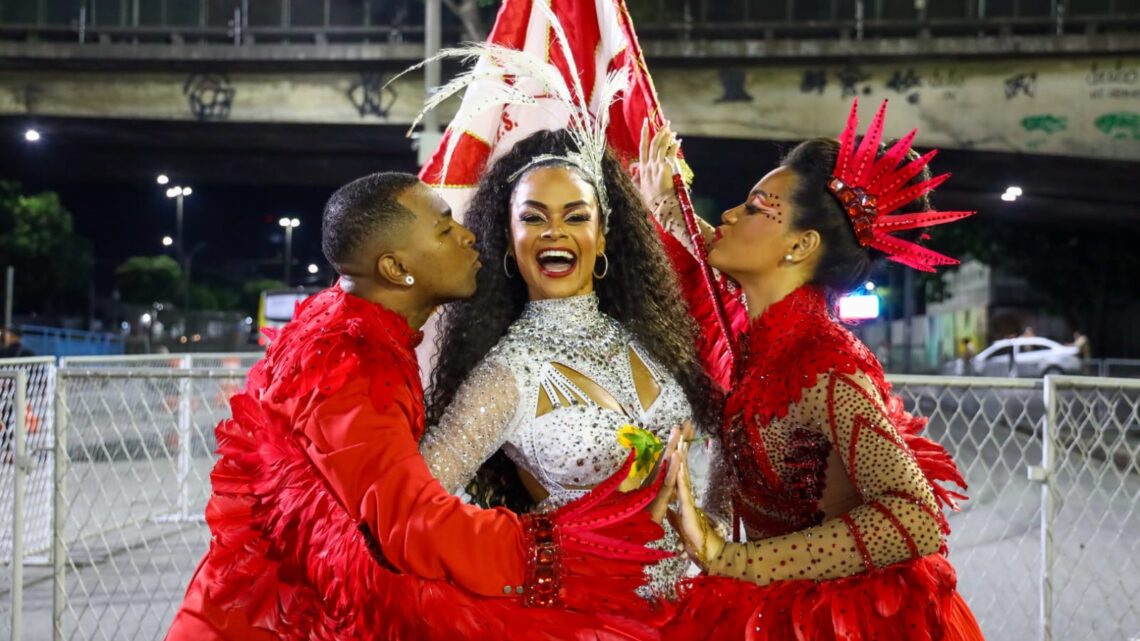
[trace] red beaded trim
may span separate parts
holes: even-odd
[[[861,557],[865,570],[869,571],[876,568],[870,553],[866,546],[859,528],[855,521],[847,514],[842,514],[839,518],[848,528],[853,538],[858,551]]]
[[[872,226],[878,216],[877,209],[877,196],[867,193],[863,188],[847,186],[841,179],[832,177],[828,184],[828,189],[839,201],[853,225],[857,238],[861,245],[865,247],[875,239]]]
[[[891,523],[907,545],[911,558],[919,558],[920,554],[916,543],[910,533],[903,524],[888,507],[879,501],[870,501],[869,505],[875,509]]]
[[[523,598],[524,605],[535,607],[553,607],[558,605],[561,585],[561,556],[553,522],[547,514],[529,514],[522,517],[528,555]]]

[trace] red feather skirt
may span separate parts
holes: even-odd
[[[699,639],[718,641],[981,641],[983,637],[976,621],[955,588],[957,575],[943,554],[937,553],[922,558],[839,579],[820,581],[784,581],[762,586],[741,580],[719,577],[700,577],[684,583],[677,616],[665,628],[662,635],[668,641]]]

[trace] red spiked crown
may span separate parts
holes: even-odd
[[[910,186],[908,182],[922,171],[938,151],[934,149],[914,161],[898,166],[907,156],[917,132],[913,130],[895,144],[880,158],[876,160],[882,136],[887,101],[883,101],[869,129],[856,148],[857,121],[857,98],[853,103],[846,127],[839,139],[840,147],[838,159],[827,188],[839,201],[851,222],[860,245],[884,252],[889,259],[922,271],[934,272],[937,265],[956,265],[958,261],[913,243],[890,235],[895,232],[948,223],[973,215],[973,211],[930,211],[889,215],[894,211],[936,188],[950,177],[949,172]]]

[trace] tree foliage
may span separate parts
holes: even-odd
[[[286,285],[282,281],[271,279],[260,279],[247,282],[243,285],[239,307],[243,311],[249,315],[256,317],[260,303],[260,296],[263,291],[272,290],[286,289]]]
[[[16,270],[14,305],[18,313],[52,313],[72,311],[84,307],[93,263],[90,242],[75,233],[71,215],[54,192],[26,194],[18,182],[0,180],[0,267],[13,266]]]
[[[123,300],[138,303],[165,302],[178,302],[182,300],[183,286],[182,269],[174,259],[168,256],[137,256],[129,258],[115,270],[116,283]]]

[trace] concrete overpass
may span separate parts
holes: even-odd
[[[944,191],[942,206],[976,206],[980,195],[996,200],[995,181],[1017,182],[1043,200],[1018,202],[1038,215],[1065,216],[1076,210],[1117,220],[1137,218],[1135,188],[1140,162],[1140,15],[1105,18],[980,18],[902,21],[871,15],[865,22],[838,17],[833,21],[639,23],[643,45],[667,114],[686,138],[687,153],[706,167],[698,178],[717,192],[735,187],[740,163],[761,169],[775,163],[778,149],[755,141],[792,141],[815,135],[835,135],[853,95],[865,104],[892,99],[891,136],[920,127],[918,145],[944,148],[938,169],[955,171],[952,191]],[[423,57],[415,30],[392,38],[392,26],[251,27],[236,36],[224,26],[6,25],[0,21],[0,124],[13,138],[32,125],[40,127],[55,153],[4,153],[0,166],[8,175],[68,176],[71,180],[134,181],[148,179],[157,162],[214,182],[338,184],[342,179],[384,167],[412,168],[416,156],[403,134],[424,99],[422,78],[413,75],[384,87],[393,74]],[[728,166],[736,165],[731,185],[719,182]]]
[[[1029,154],[1043,154],[1140,161],[1140,36],[1106,35],[1020,41],[974,40],[971,58],[958,56],[968,43],[913,40],[777,44],[745,41],[724,44],[661,42],[646,45],[655,81],[667,114],[684,134],[737,139],[792,140],[832,133],[854,95],[866,102],[893,101],[890,135],[901,135],[913,127],[921,128],[920,145]],[[358,45],[292,46],[88,45],[0,43],[0,115],[27,118],[107,118],[179,121],[407,126],[423,101],[423,78],[414,74],[385,87],[395,71],[423,55],[416,45]]]

